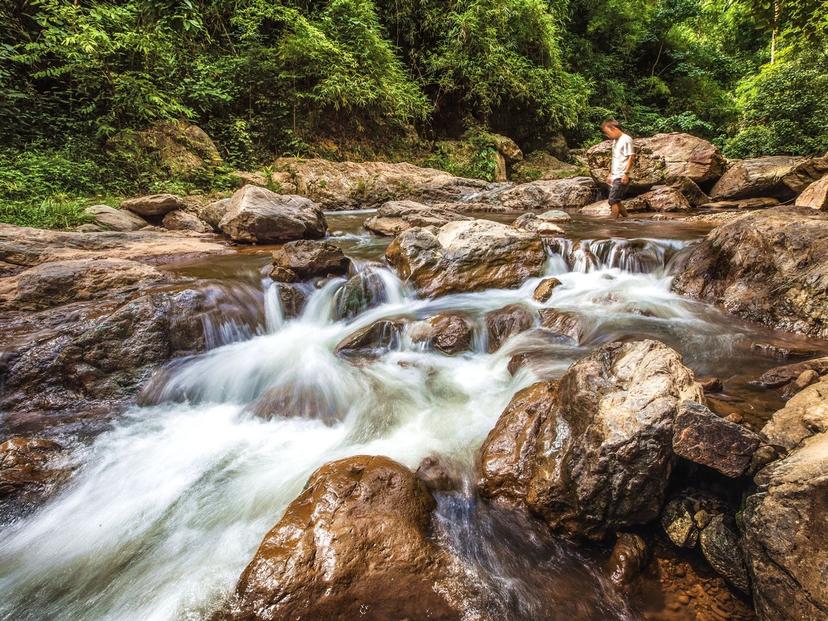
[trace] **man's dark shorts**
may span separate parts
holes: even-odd
[[[612,181],[609,193],[608,203],[611,205],[620,203],[626,194],[628,189],[628,185],[623,184],[619,178]]]

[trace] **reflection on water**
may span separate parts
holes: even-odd
[[[778,362],[758,354],[749,345],[775,336],[670,292],[671,260],[701,231],[666,223],[592,225],[576,219],[574,239],[550,243],[558,252],[546,266],[561,282],[547,302],[539,305],[531,296],[540,279],[530,279],[519,288],[450,295],[433,300],[419,299],[389,271],[377,267],[385,302],[338,321],[335,301],[345,279],[332,279],[312,293],[298,319],[284,319],[275,286],[262,274],[270,260],[267,246],[175,270],[209,280],[210,286],[230,288],[257,326],[245,334],[217,325],[211,351],[173,363],[150,380],[140,402],[109,431],[73,456],[83,467],[62,494],[34,515],[0,533],[0,616],[9,619],[199,619],[226,596],[260,541],[317,466],[353,454],[384,454],[414,468],[425,455],[438,454],[452,459],[471,479],[476,451],[514,393],[542,376],[557,377],[575,360],[606,341],[649,336],[660,339],[680,351],[698,374],[715,374],[725,379],[729,397],[757,402],[754,425],[780,404],[773,397],[759,402],[746,381]],[[497,619],[634,619],[623,600],[606,587],[593,562],[579,551],[513,516],[482,507],[471,492],[440,495],[437,514],[438,538],[467,562],[493,600]],[[394,346],[377,357],[346,360],[334,353],[338,342],[381,318],[423,318],[448,310],[465,313],[476,327],[473,351],[450,357],[412,343],[405,333]],[[495,354],[487,353],[482,320],[484,313],[518,301],[532,308],[571,314],[579,327],[577,340],[561,339],[541,327],[516,336]],[[388,240],[368,235],[359,228],[364,215],[337,215],[329,219],[347,252],[360,259],[379,259]],[[512,376],[506,366],[515,353],[528,353],[531,363]]]

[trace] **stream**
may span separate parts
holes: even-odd
[[[370,235],[360,228],[367,212],[328,214],[331,236],[362,269],[378,273],[384,302],[347,320],[332,320],[342,277],[308,289],[310,296],[300,317],[286,321],[267,271],[270,261],[268,247],[247,248],[237,254],[169,268],[231,290],[259,327],[252,332],[229,320],[205,326],[213,348],[200,355],[178,360],[158,371],[138,401],[112,428],[74,451],[69,461],[79,470],[62,491],[42,508],[0,531],[0,619],[144,620],[204,619],[224,602],[261,540],[315,469],[327,461],[358,454],[384,454],[414,469],[424,457],[437,454],[449,460],[464,477],[464,491],[438,494],[436,537],[458,555],[492,595],[495,619],[638,619],[641,611],[612,590],[595,558],[516,516],[494,511],[476,499],[473,490],[475,453],[515,392],[542,378],[559,377],[572,362],[604,343],[618,339],[657,338],[679,351],[697,376],[714,375],[725,380],[724,407],[733,407],[756,429],[783,403],[776,394],[750,386],[748,381],[781,362],[750,346],[755,343],[807,343],[739,320],[712,307],[671,293],[671,275],[684,250],[710,228],[667,221],[636,220],[616,223],[579,217],[565,225],[568,239],[550,240],[546,276],[555,275],[562,283],[544,305],[531,299],[540,278],[529,279],[519,288],[450,295],[433,300],[419,298],[389,270],[376,265],[390,239]],[[346,360],[333,349],[347,335],[381,318],[425,318],[446,310],[464,312],[476,325],[473,351],[451,356],[428,350],[403,334],[393,348],[370,357]],[[577,343],[535,329],[512,338],[496,353],[488,353],[482,317],[487,312],[516,302],[576,314],[582,332]],[[506,367],[515,353],[529,353],[532,361],[512,375]],[[511,221],[515,215],[486,214],[481,217]]]

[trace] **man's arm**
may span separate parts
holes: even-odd
[[[626,185],[630,181],[629,177],[629,173],[632,169],[636,156],[634,151],[628,155],[624,171],[624,175],[622,179],[622,183]]]

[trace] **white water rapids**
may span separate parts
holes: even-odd
[[[265,324],[255,337],[223,325],[212,329],[234,341],[192,358],[177,361],[156,377],[158,402],[129,410],[111,429],[71,457],[79,469],[60,494],[34,513],[0,532],[0,617],[11,620],[48,619],[140,621],[205,618],[230,591],[264,535],[300,490],[311,472],[325,462],[354,454],[383,454],[414,468],[427,454],[447,455],[471,472],[476,451],[515,392],[537,379],[527,368],[512,376],[506,369],[511,355],[522,348],[544,349],[550,375],[562,373],[571,362],[601,343],[618,337],[650,335],[670,343],[689,358],[724,358],[744,333],[708,307],[671,294],[668,260],[685,242],[650,240],[582,243],[577,251],[560,241],[547,269],[563,282],[543,306],[531,300],[537,277],[517,289],[452,295],[433,300],[418,299],[388,271],[381,271],[387,301],[345,322],[331,320],[335,294],[345,279],[335,279],[314,292],[299,319],[284,320],[274,285],[264,285]],[[577,347],[534,330],[511,339],[500,351],[488,355],[480,328],[473,352],[448,357],[402,338],[399,347],[370,360],[349,361],[333,353],[337,343],[357,329],[383,318],[405,316],[427,317],[441,311],[458,310],[475,317],[514,302],[572,312],[581,317],[585,332]],[[480,572],[509,572],[502,555],[480,553],[485,527],[447,537],[465,554],[474,548]],[[582,591],[571,594],[574,599],[595,599],[607,618],[629,618],[622,601],[611,612],[591,569],[585,567]],[[448,531],[476,523],[461,500],[442,505],[439,520]],[[255,414],[255,404],[273,394],[290,396],[293,411],[263,418]],[[517,577],[492,575],[492,580],[521,592]]]

